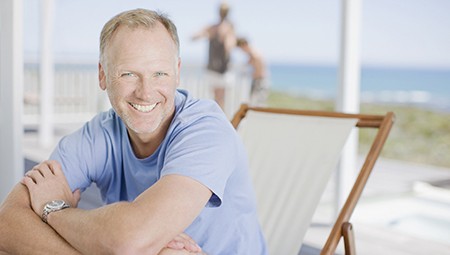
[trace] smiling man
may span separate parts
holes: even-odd
[[[243,146],[235,131],[217,104],[210,100],[194,100],[187,91],[179,90],[180,74],[179,42],[176,29],[172,22],[163,15],[149,10],[137,9],[119,14],[106,23],[101,33],[100,42],[99,87],[107,92],[112,106],[111,110],[99,114],[77,131],[62,139],[48,161],[43,162],[27,172],[21,183],[16,186],[0,208],[0,252],[15,254],[195,254],[204,252],[208,254],[267,254],[265,243],[257,220],[254,197],[248,174],[247,160]],[[77,209],[80,193],[94,182],[100,189],[105,206],[92,210]]]

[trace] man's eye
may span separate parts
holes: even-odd
[[[157,72],[156,71],[155,76],[165,76],[168,74],[164,72]]]
[[[132,77],[136,76],[132,73],[130,72],[127,72],[123,73],[119,76],[124,77]]]

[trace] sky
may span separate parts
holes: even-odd
[[[247,37],[252,45],[264,56],[269,63],[291,63],[336,65],[339,61],[342,0],[227,0],[230,7],[230,17],[238,35]],[[361,18],[361,61],[363,65],[380,66],[439,68],[450,69],[450,0],[361,0],[362,5]],[[220,0],[76,0],[54,0],[54,30],[53,47],[56,60],[74,60],[79,59],[96,62],[98,54],[99,35],[102,27],[111,17],[122,11],[137,8],[147,8],[161,11],[169,15],[178,28],[181,46],[181,56],[184,63],[202,63],[206,62],[207,41],[192,41],[191,36],[206,26],[217,21],[217,11]],[[24,47],[26,60],[36,60],[39,51],[40,9],[42,0],[24,0]],[[242,61],[245,55],[237,50],[232,53],[234,61]]]

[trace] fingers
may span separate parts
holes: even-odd
[[[74,191],[73,194],[73,198],[74,200],[72,206],[76,208],[78,206],[78,202],[79,202],[81,197],[81,193],[80,189],[78,189]]]
[[[39,180],[43,177],[46,177],[52,175],[61,176],[62,172],[60,164],[56,161],[52,160],[47,160],[49,161],[44,161],[39,164],[35,166],[24,175],[32,178],[35,182]]]
[[[46,160],[48,161],[44,161],[37,165],[35,168],[38,168],[41,172],[42,170],[44,175],[44,172],[47,173],[51,172],[51,174],[58,176],[62,174],[62,170],[61,166],[58,161],[52,160]]]
[[[48,164],[49,168],[53,173],[53,174],[57,176],[64,175],[62,169],[62,168],[59,162],[54,160],[49,160],[45,162]]]
[[[40,163],[31,169],[31,170],[27,171],[21,181],[21,183],[25,185],[30,191],[35,187],[35,185],[43,181],[47,175],[47,177],[54,174],[52,172],[45,164]]]
[[[35,183],[36,184],[34,180],[28,176],[25,175],[22,179],[21,181],[22,185],[23,183],[30,191]]]
[[[179,250],[184,249],[185,244],[182,242],[178,240],[175,240],[175,239],[171,241],[167,244],[167,248],[176,249],[174,250]]]
[[[27,172],[26,173],[24,177],[25,180],[30,180],[35,184],[42,180],[44,177],[43,173],[38,169],[37,168],[33,168]]]
[[[179,236],[183,238],[183,239],[187,241],[187,247],[186,249],[191,251],[194,252],[201,252],[202,249],[200,247],[190,236],[184,233],[181,233]]]
[[[202,250],[201,248],[191,237],[184,233],[182,233],[177,236],[170,242],[167,245],[168,248],[177,249],[185,249],[190,252],[201,252]]]

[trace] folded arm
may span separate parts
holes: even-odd
[[[169,175],[162,178],[154,185],[145,191],[132,202],[121,202],[112,204],[93,210],[88,211],[75,208],[70,208],[49,214],[47,223],[75,248],[85,254],[158,254],[167,244],[188,227],[199,214],[211,196],[211,191],[204,185],[188,177],[177,175]],[[49,198],[48,194],[54,194],[51,183],[61,183],[65,178],[58,163],[50,162],[48,166],[49,170],[45,169],[32,173],[30,178],[25,178],[25,182],[30,191],[33,207],[37,213],[42,211],[45,201],[56,199],[71,200],[70,194],[66,192],[58,193],[67,195],[68,197]]]
[[[42,222],[41,218],[30,208],[30,198],[27,188],[21,184],[17,184],[0,207],[0,254],[81,254],[69,244],[49,226]]]

